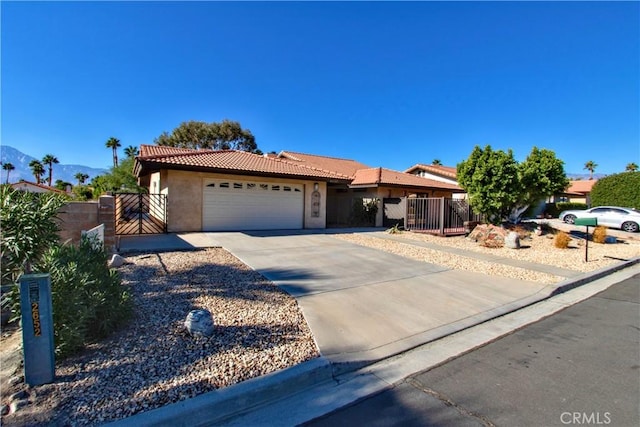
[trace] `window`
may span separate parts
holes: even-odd
[[[280,186],[278,185],[272,185],[271,190],[274,191],[280,191]]]
[[[268,190],[268,185],[266,184],[260,184],[260,189],[263,190]]]
[[[302,191],[298,188],[294,188],[294,192],[300,192]]]
[[[215,183],[211,183],[206,186],[208,187],[213,187],[211,188],[215,187]]]
[[[254,183],[247,183],[247,189],[251,189],[252,190],[256,188],[256,184]]]
[[[225,183],[220,183],[219,186],[221,188],[229,188],[230,186],[231,185],[227,182],[223,182]]]
[[[233,188],[236,189],[241,189],[243,188],[243,184],[241,183],[234,183]]]
[[[283,189],[283,191],[287,191],[289,192],[291,191],[291,187],[287,186],[284,186]]]

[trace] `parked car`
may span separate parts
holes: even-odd
[[[640,210],[628,208],[609,206],[600,206],[585,210],[569,210],[560,212],[559,219],[569,224],[573,224],[576,218],[597,218],[598,225],[621,229],[628,232],[638,232],[640,229]]]

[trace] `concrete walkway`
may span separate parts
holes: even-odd
[[[192,247],[221,246],[296,298],[312,331],[321,354],[330,361],[336,373],[352,370],[399,353],[525,306],[547,297],[553,290],[542,284],[464,271],[458,271],[346,242],[332,237],[330,233],[347,232],[366,232],[381,238],[395,238],[383,232],[369,229],[365,230],[272,232],[247,232],[195,233],[175,235],[136,237],[138,247],[143,240],[146,246],[186,249]],[[512,259],[500,258],[495,261],[528,268],[532,267]],[[128,239],[121,242],[121,249],[133,249],[136,244]],[[556,270],[546,272],[568,276],[575,272]],[[435,249],[451,251],[455,249],[442,246]],[[484,255],[470,252],[466,255],[477,257]],[[423,242],[407,241],[417,245]]]

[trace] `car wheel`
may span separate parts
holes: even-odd
[[[637,223],[628,221],[629,222],[625,222],[621,225],[621,229],[625,231],[635,233],[633,232],[638,232],[638,231],[640,228],[638,224]]]
[[[570,215],[566,215],[563,219],[563,221],[570,224],[574,224],[576,217],[575,215],[569,214]]]

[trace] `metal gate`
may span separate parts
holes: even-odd
[[[481,221],[482,217],[472,211],[467,200],[459,199],[435,198],[407,198],[407,205],[405,227],[408,230],[445,235],[465,234],[465,222],[476,221]]]
[[[116,235],[123,235],[146,234],[158,234],[167,232],[166,204],[167,200],[166,195],[160,194],[124,193],[119,193],[115,195],[115,211]]]

